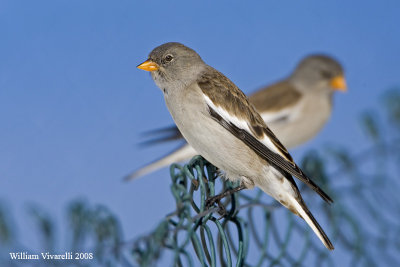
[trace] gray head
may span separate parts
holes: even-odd
[[[293,73],[288,79],[293,82],[304,90],[322,90],[328,92],[333,92],[333,90],[337,90],[346,91],[346,85],[344,77],[344,72],[342,66],[334,59],[328,56],[324,55],[312,55],[303,59],[298,65]]]
[[[169,42],[155,48],[150,54],[148,60],[139,65],[138,68],[151,72],[152,77],[158,86],[161,88],[174,86],[175,87],[183,87],[195,81],[200,73],[206,65],[198,54],[193,50],[179,43],[173,42]]]

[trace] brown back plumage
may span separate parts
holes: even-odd
[[[301,98],[301,93],[291,84],[288,81],[284,80],[264,88],[252,94],[249,98],[250,101],[255,107],[259,112],[271,112],[278,111],[283,108],[287,108],[295,105]]]

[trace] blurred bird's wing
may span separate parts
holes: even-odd
[[[140,146],[150,146],[155,144],[162,143],[170,141],[179,140],[183,139],[183,137],[178,128],[174,125],[168,127],[160,128],[148,131],[142,134],[142,135],[146,137],[153,136],[146,140],[140,143]]]
[[[249,100],[260,114],[266,124],[278,122],[283,122],[287,121],[290,116],[295,115],[292,113],[296,112],[296,108],[302,98],[302,93],[297,90],[293,85],[286,80],[284,80],[269,86],[268,86],[254,93],[249,96]]]

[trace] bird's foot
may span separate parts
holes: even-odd
[[[218,212],[223,216],[221,218],[225,216],[226,214],[226,210],[225,206],[221,203],[221,200],[225,197],[240,191],[246,188],[243,184],[235,188],[227,190],[224,192],[215,196],[207,198],[206,201],[206,208],[208,209],[216,203],[218,203],[217,204],[219,208]]]

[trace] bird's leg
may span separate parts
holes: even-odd
[[[246,187],[243,183],[241,185],[235,188],[233,188],[215,196],[206,199],[206,207],[208,208],[215,204],[216,202],[220,208],[221,205],[220,202],[221,199],[225,198],[225,197],[240,191],[247,188]]]
[[[200,185],[199,181],[198,181],[194,179],[192,180],[191,181],[192,185],[193,184],[195,192],[196,191],[197,191]],[[207,178],[204,176],[202,178],[204,183],[207,184],[208,182]],[[201,179],[200,177],[199,179]]]
[[[199,182],[196,180],[192,179],[191,182],[193,184],[195,192],[196,190],[197,192],[197,190],[199,186]]]

